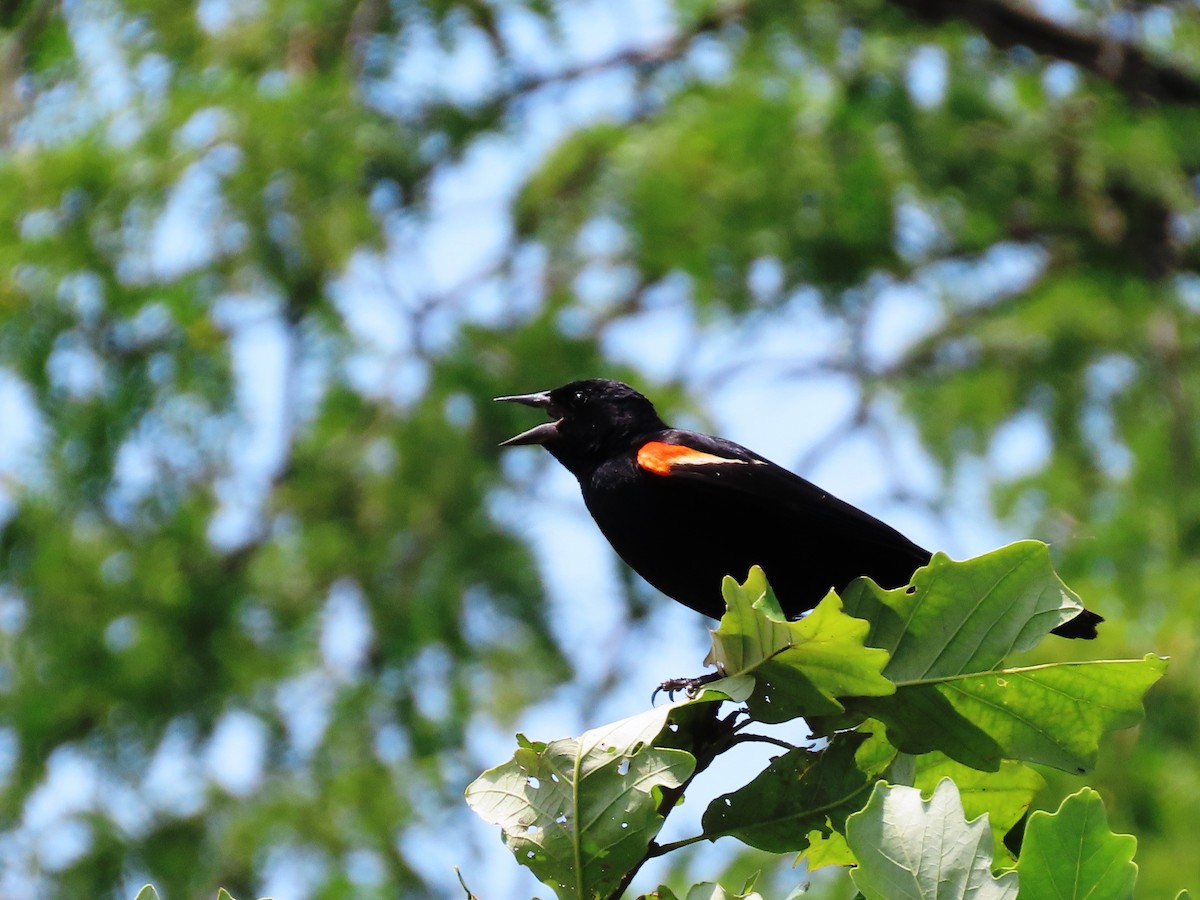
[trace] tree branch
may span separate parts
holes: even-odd
[[[19,117],[23,105],[17,95],[16,85],[24,70],[27,55],[38,38],[59,11],[59,0],[36,0],[25,11],[20,20],[0,42],[0,132],[6,139],[11,126]]]
[[[742,743],[763,743],[773,745],[788,751],[804,749],[796,745],[772,736],[753,733],[740,732],[730,741],[731,745]]]
[[[1111,82],[1134,99],[1186,104],[1200,104],[1200,77],[1177,66],[1154,60],[1139,46],[1101,34],[1072,30],[1033,11],[999,0],[891,0],[920,18],[937,22],[957,19],[974,26],[994,45],[1004,49],[1020,44],[1039,54],[1070,62]]]
[[[603,58],[568,66],[551,72],[511,77],[507,84],[489,96],[470,112],[482,118],[495,117],[503,114],[515,103],[547,87],[565,85],[583,78],[627,66],[638,68],[654,68],[675,61],[684,55],[697,37],[717,31],[740,18],[745,13],[745,4],[730,4],[694,23],[687,30],[676,33],[666,39],[651,45],[629,47]],[[438,101],[427,104],[410,117],[409,122],[415,127],[425,127],[430,119],[448,107],[455,108],[455,104]]]
[[[677,788],[662,790],[662,798],[658,808],[658,814],[665,819],[674,808],[696,777],[733,743],[740,710],[736,710],[722,718],[717,717],[722,703],[714,702],[701,721],[696,724],[689,750],[696,759],[696,765],[690,777]],[[644,863],[666,852],[705,839],[705,835],[701,835],[674,844],[660,845],[651,840],[646,854],[639,862],[625,873],[616,890],[609,896],[608,900],[620,900]]]

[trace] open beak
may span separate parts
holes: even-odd
[[[543,423],[500,443],[500,447],[543,444],[559,436],[558,427],[561,420]],[[502,396],[493,399],[498,402],[510,402],[543,409],[553,416],[552,402],[548,390],[529,394]]]

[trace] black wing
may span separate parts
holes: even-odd
[[[652,441],[689,448],[728,462],[705,461],[692,464],[682,455],[666,476],[715,495],[741,496],[753,500],[753,505],[772,518],[780,517],[802,519],[851,540],[857,546],[883,548],[915,563],[909,573],[929,561],[931,554],[887,524],[743,446],[723,438],[671,428],[654,436]]]

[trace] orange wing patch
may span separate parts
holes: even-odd
[[[726,464],[746,464],[746,460],[724,457],[676,444],[653,441],[642,446],[637,453],[637,463],[642,469],[657,475],[669,475],[675,466],[692,466]]]

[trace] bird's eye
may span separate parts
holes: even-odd
[[[574,402],[581,404],[584,402],[585,396],[583,391],[576,391],[573,396]]]

